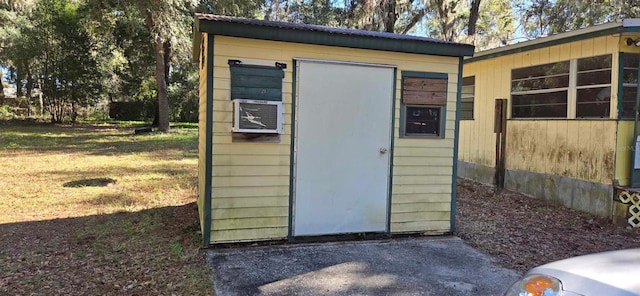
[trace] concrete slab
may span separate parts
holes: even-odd
[[[212,270],[215,296],[256,295],[420,295],[448,296],[463,295],[501,295],[520,275],[514,271],[497,266],[490,257],[472,248],[456,237],[428,237],[371,241],[323,243],[234,248],[209,250],[207,257]]]

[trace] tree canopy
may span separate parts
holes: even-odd
[[[415,34],[476,45],[479,50],[508,44],[527,38],[534,38],[620,19],[640,16],[640,0],[605,0],[596,2],[584,0],[256,0],[220,0],[216,1],[174,0],[0,0],[0,75],[5,83],[0,83],[0,96],[5,85],[13,85],[21,106],[40,115],[49,116],[52,121],[75,120],[81,110],[103,110],[109,103],[126,102],[138,107],[132,116],[144,119],[154,119],[160,130],[168,130],[170,120],[197,121],[197,70],[190,60],[189,51],[194,13],[198,12],[406,34]]]

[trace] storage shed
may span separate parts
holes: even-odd
[[[460,148],[459,175],[487,183],[502,183],[506,188],[553,201],[574,209],[605,217],[615,216],[637,227],[640,198],[628,196],[640,186],[640,158],[636,157],[634,166],[635,137],[638,124],[638,69],[640,53],[640,20],[628,19],[537,39],[503,47],[479,52],[464,61],[463,103],[460,127]]]
[[[198,63],[200,75],[199,160],[199,186],[198,205],[204,244],[307,238],[331,235],[376,233],[380,234],[413,233],[443,234],[453,231],[456,181],[456,158],[461,67],[463,57],[473,55],[473,46],[420,37],[212,15],[197,14],[195,24],[193,56]]]

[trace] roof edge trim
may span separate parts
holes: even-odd
[[[253,24],[203,19],[196,17],[194,33],[201,32],[216,35],[277,41],[342,47],[364,49],[379,50],[395,52],[411,53],[455,57],[473,56],[474,46],[466,44],[454,43],[440,43],[415,40],[401,40],[359,35],[349,35],[337,34],[329,32],[287,28],[261,26]]]
[[[514,54],[546,47],[592,38],[613,34],[617,34],[625,32],[631,32],[638,28],[633,26],[627,27],[623,27],[623,22],[614,22],[601,25],[553,35],[502,47],[478,52],[473,57],[464,59],[464,63],[468,63],[506,55]]]

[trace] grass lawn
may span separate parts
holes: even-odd
[[[195,201],[197,192],[197,130],[191,126],[172,129],[169,133],[133,135],[133,127],[120,125],[82,125],[66,126],[43,124],[0,123],[0,295],[173,295],[211,295],[211,283],[200,245],[199,225]]]

